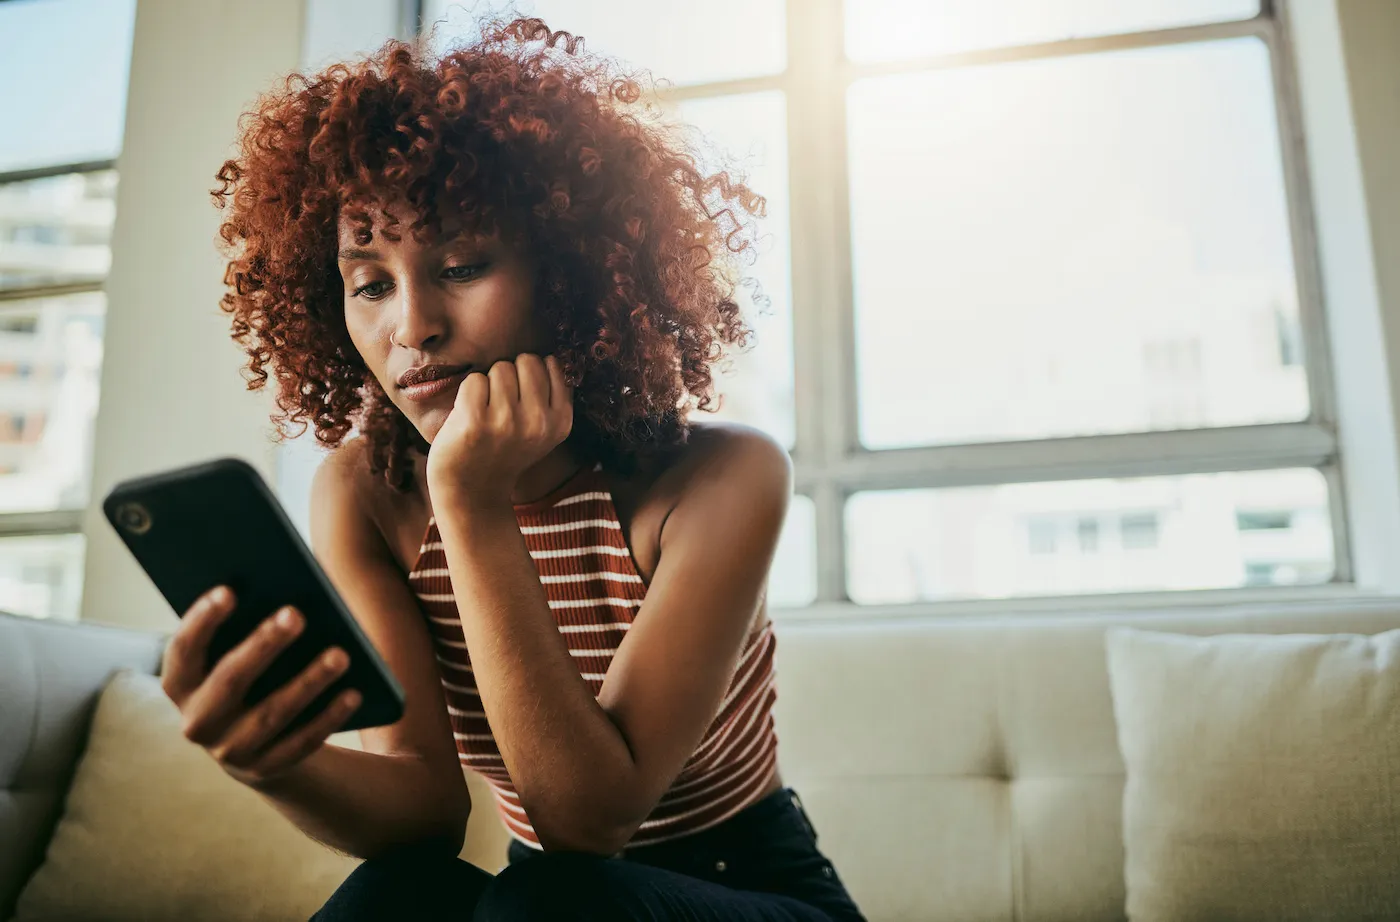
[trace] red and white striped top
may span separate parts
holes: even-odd
[[[602,472],[595,468],[581,473],[538,503],[515,507],[517,521],[540,576],[561,635],[590,690],[597,696],[613,657],[643,605],[647,589],[635,567]],[[773,660],[775,638],[767,621],[747,639],[732,683],[711,726],[669,790],[629,843],[629,847],[651,844],[687,835],[720,823],[760,799],[776,763],[776,738],[771,711],[775,698]],[[514,838],[538,849],[539,841],[520,802],[483,711],[472,672],[440,536],[432,520],[409,580],[427,618],[441,669],[444,694],[460,760],[488,781],[505,825]]]

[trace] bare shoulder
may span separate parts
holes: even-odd
[[[391,490],[383,477],[371,473],[368,456],[369,446],[362,437],[354,437],[331,451],[315,472],[311,494],[313,527],[316,522],[333,525],[336,530],[347,527],[385,534],[392,524],[384,519],[386,511],[392,507],[386,494]]]
[[[785,492],[790,486],[792,474],[791,460],[785,448],[768,434],[750,426],[734,423],[705,422],[693,424],[689,439],[668,471],[692,489],[702,484],[717,481],[749,491],[765,492],[775,489]]]
[[[792,463],[785,448],[769,435],[753,427],[734,423],[707,422],[693,424],[688,441],[673,452],[647,485],[640,505],[667,518],[684,506],[690,514],[707,515],[706,510],[730,507],[729,500],[752,505],[756,512],[764,509],[785,512],[792,485]]]
[[[368,445],[362,437],[354,437],[332,450],[318,467],[313,478],[312,494],[313,514],[324,504],[349,505],[358,510],[364,510],[373,493],[368,464]]]

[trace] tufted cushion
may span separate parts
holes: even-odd
[[[159,663],[162,641],[155,635],[94,626],[53,623],[0,614],[0,919],[9,919],[18,891],[39,862],[56,820],[75,760],[83,747],[91,714],[101,688],[114,671],[126,667],[154,673]]]
[[[1265,608],[1164,615],[931,619],[894,618],[864,622],[784,624],[780,627],[778,729],[784,779],[797,788],[814,820],[822,844],[871,922],[1115,922],[1125,917],[1122,805],[1125,772],[1118,745],[1106,660],[1104,631],[1119,624],[1187,634],[1377,632],[1400,627],[1400,613],[1393,602],[1339,612],[1316,604],[1283,611]]]
[[[1124,918],[1122,807],[1124,771],[1118,748],[1105,659],[1104,631],[1126,624],[1180,634],[1377,632],[1400,628],[1400,608],[1393,602],[1354,602],[1345,611],[1320,603],[1164,614],[948,618],[891,617],[839,622],[789,620],[779,625],[779,732],[784,779],[798,788],[821,833],[821,841],[872,922],[1011,922],[1115,922]],[[487,868],[500,862],[500,833],[485,796],[478,795],[469,848]],[[0,664],[8,664],[10,639],[0,633]],[[62,656],[49,659],[48,669],[65,669]],[[0,667],[0,683],[17,674]],[[12,737],[0,735],[1,751]]]

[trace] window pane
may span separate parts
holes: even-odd
[[[0,611],[32,617],[76,620],[79,612],[83,571],[84,538],[75,534],[10,538],[0,538]]]
[[[982,598],[1324,583],[1334,576],[1333,543],[1326,482],[1319,472],[1308,469],[1108,480],[1014,484],[970,488],[857,493],[847,502],[848,582],[851,599],[866,605],[952,598]]]
[[[121,146],[136,4],[134,0],[35,0],[0,4],[0,86],[7,88],[0,96],[0,123],[8,127],[0,133],[0,172],[116,158]]]
[[[780,73],[786,66],[784,0],[720,0],[702,5],[658,4],[651,0],[522,0],[514,6],[523,15],[541,16],[552,29],[583,36],[586,50],[650,71],[656,79],[665,79],[677,85],[705,83]],[[478,33],[468,12],[474,6],[455,0],[428,0],[424,5],[424,23],[438,23],[437,47],[473,37]]]
[[[98,395],[105,299],[100,292],[54,298],[0,302],[0,513],[85,507],[89,491],[92,433]]]
[[[110,267],[110,242],[115,213],[116,171],[104,171],[68,174],[0,185],[0,290],[103,281]]]
[[[1302,419],[1308,414],[1307,381],[1298,351],[1298,306],[1267,48],[1251,38],[863,80],[849,94],[852,227],[861,441],[872,448],[1264,423]]]
[[[1259,0],[1033,0],[846,0],[846,45],[848,57],[856,61],[877,61],[1144,31],[1252,18],[1259,13]]]
[[[702,157],[702,167],[713,173],[732,165],[731,178],[744,178],[749,187],[767,199],[767,217],[757,222],[760,238],[756,262],[744,269],[759,285],[765,304],[755,304],[753,286],[739,287],[739,303],[754,334],[749,348],[734,354],[732,365],[716,382],[723,399],[717,418],[736,420],[762,428],[790,447],[794,441],[794,372],[790,270],[788,184],[785,97],[780,91],[690,100],[679,105],[676,118],[697,128],[724,159],[708,154]]]
[[[769,607],[798,607],[811,604],[817,596],[815,516],[815,504],[808,496],[796,495],[792,499],[784,528],[770,573],[768,588]]]

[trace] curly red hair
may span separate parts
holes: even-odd
[[[339,223],[348,217],[360,245],[371,241],[376,220],[390,240],[400,231],[384,204],[405,201],[416,216],[409,230],[419,238],[441,231],[443,214],[452,214],[467,231],[509,233],[539,258],[535,305],[556,337],[556,352],[576,389],[576,437],[598,460],[623,467],[686,440],[688,409],[714,404],[712,367],[728,346],[742,344],[748,333],[734,296],[739,254],[755,252],[751,217],[762,217],[765,200],[724,172],[706,175],[676,130],[655,117],[636,77],[582,50],[581,40],[535,19],[485,22],[477,39],[437,56],[418,43],[391,41],[362,61],[334,65],[313,76],[294,74],[240,118],[240,154],[219,169],[215,203],[229,211],[219,231],[228,261],[222,307],[231,315],[233,336],[247,351],[250,390],[277,380],[277,430],[311,426],[322,444],[337,446],[356,425],[368,441],[371,468],[402,490],[412,485],[412,454],[427,445],[388,398],[350,342],[343,315],[343,285],[337,265]]]

